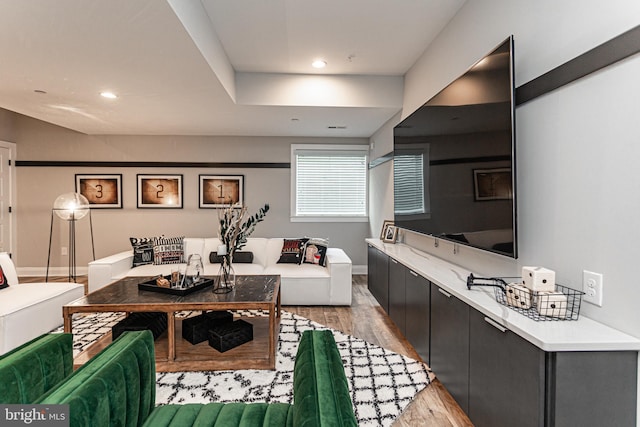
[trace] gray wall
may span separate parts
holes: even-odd
[[[201,168],[168,169],[150,168],[17,167],[17,205],[16,209],[18,245],[15,251],[15,259],[20,270],[25,273],[41,271],[46,266],[52,204],[60,193],[75,191],[75,173],[122,173],[124,209],[96,210],[92,212],[96,254],[97,258],[130,248],[128,237],[158,235],[215,236],[217,232],[217,210],[198,208],[198,174],[244,174],[245,202],[252,214],[266,202],[272,207],[265,221],[257,227],[253,237],[291,237],[312,236],[329,238],[330,245],[343,248],[357,267],[366,265],[366,250],[362,242],[368,234],[368,223],[315,223],[290,221],[290,169],[230,168],[221,169]],[[271,162],[289,163],[291,143],[309,143],[368,144],[366,139],[222,137],[152,136],[88,136],[0,109],[0,139],[16,143],[18,160],[93,161]],[[136,177],[137,173],[166,174],[183,174],[184,208],[178,210],[136,209]],[[67,225],[56,219],[54,223],[52,265],[58,271],[66,272],[68,258],[60,255],[60,246],[67,245]],[[87,220],[77,223],[77,254],[79,267],[85,266],[91,258]]]
[[[637,55],[521,106],[516,110],[519,235],[520,256],[517,261],[464,248],[455,256],[450,245],[443,241],[436,250],[433,240],[408,233],[404,238],[410,243],[476,271],[486,274],[519,274],[521,265],[541,265],[556,271],[558,283],[582,289],[582,270],[590,270],[604,274],[603,308],[583,303],[581,313],[640,338],[640,310],[636,309],[640,296],[636,267],[640,254],[638,247],[640,236],[637,214],[640,210],[640,169],[636,166],[640,153],[640,126],[637,96],[640,91],[640,57]],[[413,111],[512,33],[515,41],[516,87],[521,85],[637,25],[640,21],[640,3],[635,0],[576,0],[531,2],[522,0],[478,0],[468,2],[429,47],[405,77],[405,97],[402,116],[391,121],[372,138],[374,158],[392,150],[390,127]],[[370,234],[377,237],[383,220],[392,217],[393,199],[390,162],[371,170],[372,194],[386,194],[386,198],[371,198],[371,210],[384,213],[372,216]]]

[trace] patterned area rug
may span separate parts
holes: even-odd
[[[330,329],[306,318],[283,311],[281,322],[275,371],[255,370],[157,373],[157,404],[178,403],[205,403],[213,401],[224,402],[242,401],[247,402],[276,402],[293,403],[293,368],[297,346],[303,331],[311,329]],[[415,395],[429,384],[432,377],[428,367],[422,363],[338,331],[332,330],[345,366],[345,372],[348,379],[355,413],[360,426],[390,426],[413,399]],[[101,313],[103,314],[74,315],[73,321],[74,339],[74,350],[77,354],[104,334],[123,317],[123,313]],[[261,312],[241,312],[243,317],[261,316]],[[187,316],[191,313],[185,312],[180,316]]]

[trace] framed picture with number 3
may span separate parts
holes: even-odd
[[[113,208],[117,209],[123,207],[122,200],[122,174],[91,175],[87,174],[75,174],[76,186],[75,184],[76,192],[86,197],[89,202],[91,209],[104,209]]]

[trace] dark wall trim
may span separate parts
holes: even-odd
[[[516,89],[516,105],[521,105],[527,102],[577,80],[599,70],[640,52],[640,25],[565,63],[542,75],[522,85]]]
[[[125,168],[133,167],[138,168],[234,168],[283,168],[290,169],[290,163],[255,163],[247,162],[241,163],[219,162],[123,162],[101,161],[23,161],[17,160],[15,166],[22,167],[102,167]]]
[[[503,161],[511,161],[511,156],[505,155],[498,156],[489,156],[475,157],[459,158],[455,158],[436,160],[430,161],[430,166],[448,165],[453,164],[476,163],[494,162]]]

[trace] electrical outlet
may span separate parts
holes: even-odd
[[[583,290],[585,294],[583,297],[584,301],[601,307],[603,299],[603,275],[599,273],[596,273],[584,270],[583,273]]]
[[[67,247],[61,247],[61,256],[66,256],[68,255],[68,251]]]

